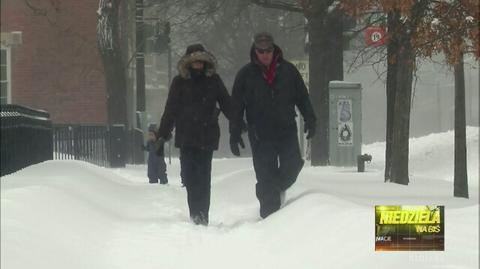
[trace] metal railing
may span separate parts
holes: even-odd
[[[139,164],[144,163],[144,154],[141,150],[140,146],[143,142],[143,131],[136,129],[126,131],[124,125],[93,125],[55,124],[53,127],[53,136],[54,158],[58,160],[80,160],[106,167],[124,167],[126,163]]]
[[[49,113],[41,110],[36,110],[17,105],[1,105],[1,176],[9,174],[31,165],[47,160],[80,160],[104,167],[125,167],[126,163],[137,164],[145,163],[144,153],[141,148],[144,139],[142,130],[138,129],[126,130],[124,125],[115,125],[51,124]]]
[[[52,126],[49,115],[47,112],[17,105],[8,104],[6,105],[1,105],[1,145],[0,149],[1,153],[1,176],[12,173],[30,165],[38,163],[47,160],[53,159],[52,134]]]
[[[83,125],[61,124],[53,124],[53,145],[54,159],[59,160],[80,160],[85,161],[102,166],[110,166],[109,161],[110,160],[109,155],[109,135],[107,125]]]

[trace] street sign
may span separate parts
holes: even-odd
[[[385,42],[385,29],[381,27],[377,26],[371,26],[373,27],[368,27],[365,32],[365,41],[367,45],[368,46],[379,46],[384,44]]]
[[[295,65],[297,69],[300,73],[302,77],[307,88],[309,88],[309,61],[307,60],[292,60],[291,63]]]

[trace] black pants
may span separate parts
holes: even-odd
[[[281,137],[265,140],[257,140],[254,135],[249,133],[250,144],[252,148],[253,162],[257,180],[256,187],[256,195],[260,203],[260,214],[263,219],[278,210],[281,206],[280,201],[280,193],[288,189],[291,185],[295,183],[296,179],[304,164],[299,147],[297,132],[292,132]]]
[[[186,185],[190,215],[191,219],[197,224],[207,225],[208,223],[209,215],[208,217],[210,202],[211,176],[211,167],[213,151],[209,150],[202,150],[194,148],[181,148],[181,153],[180,157],[181,165],[181,171],[185,185]]]

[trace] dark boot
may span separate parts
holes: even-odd
[[[168,184],[168,178],[166,175],[162,177],[160,179],[160,184]]]
[[[279,186],[280,190],[284,191],[291,187],[296,181],[297,178],[304,164],[304,160],[300,158],[295,159],[291,158],[289,158],[289,162],[284,162],[280,164],[279,173],[278,175],[279,179]]]
[[[258,182],[256,185],[256,195],[259,201],[260,205],[260,215],[263,219],[267,217],[273,213],[279,210],[281,206],[281,202],[280,191],[275,185],[263,182]]]
[[[197,225],[201,225],[208,226],[209,221],[208,218],[208,212],[206,216],[206,214],[202,212],[198,212],[200,213],[196,215],[191,215],[190,217],[193,222]]]

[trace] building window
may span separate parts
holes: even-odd
[[[0,103],[2,104],[6,104],[11,103],[11,93],[10,89],[11,85],[10,86],[11,81],[10,76],[10,70],[11,66],[10,61],[10,49],[7,47],[3,47],[2,45],[1,49],[0,64],[0,90],[1,88]]]

